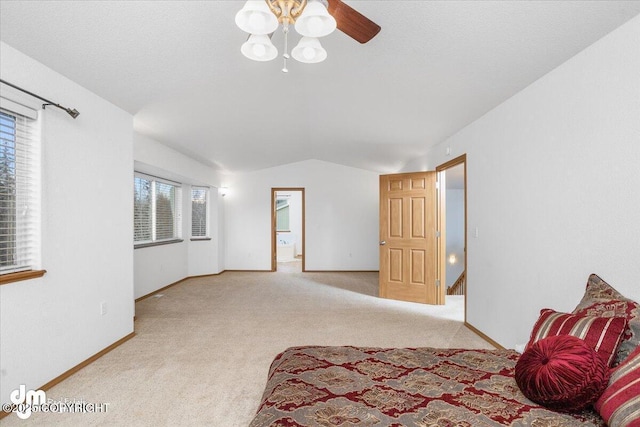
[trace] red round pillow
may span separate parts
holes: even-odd
[[[515,367],[515,379],[520,389],[527,398],[550,409],[567,412],[578,411],[593,403],[602,394],[608,383],[609,377],[609,370],[605,361],[583,340],[573,336],[565,335],[547,337],[536,342],[521,355]]]

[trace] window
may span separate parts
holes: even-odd
[[[191,225],[192,229],[191,233],[192,239],[205,239],[209,237],[208,233],[209,227],[208,228],[209,191],[209,187],[197,187],[193,186],[191,190],[192,219],[192,223]]]
[[[25,278],[41,276],[45,272],[41,271],[31,275],[14,275],[10,277],[6,275],[28,271],[36,272],[40,267],[40,178],[39,151],[40,147],[37,121],[3,109],[0,113],[0,274],[1,284]]]
[[[136,172],[134,179],[134,247],[141,247],[149,245],[179,241],[181,237],[181,188],[180,184],[141,174]]]
[[[289,218],[289,213],[290,209],[288,200],[284,199],[276,199],[276,231],[290,231]]]

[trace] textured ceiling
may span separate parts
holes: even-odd
[[[383,27],[379,35],[363,46],[338,31],[321,40],[329,55],[322,64],[301,64],[290,60],[289,73],[283,75],[281,58],[263,64],[248,60],[239,51],[247,36],[235,26],[234,16],[244,3],[238,1],[1,1],[0,39],[134,115],[136,130],[222,171],[248,171],[308,159],[318,159],[389,174],[519,91],[640,12],[639,1],[344,1]],[[282,36],[278,31],[272,39],[281,52]],[[298,42],[295,33],[290,44]]]

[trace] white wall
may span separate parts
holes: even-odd
[[[225,198],[225,210],[227,237],[226,242],[226,270],[270,270],[271,238],[271,188],[284,187],[304,187],[306,204],[305,261],[307,270],[378,270],[378,174],[363,170],[316,160],[310,160],[232,176],[229,185],[229,193]]]
[[[640,17],[636,17],[559,67],[438,146],[425,158],[417,159],[404,169],[433,168],[451,158],[444,155],[446,147],[451,147],[452,157],[467,152],[468,216],[468,322],[503,345],[509,347],[526,342],[540,309],[547,307],[563,311],[571,311],[581,298],[588,275],[594,271],[628,297],[640,301],[640,220],[640,61]],[[479,234],[473,237],[475,227]]]
[[[135,167],[136,171],[179,182],[182,184],[182,232],[184,242],[134,249],[135,298],[141,297],[189,276],[194,276],[219,273],[223,269],[224,261],[223,250],[224,238],[222,210],[223,199],[218,192],[222,177],[215,170],[145,136],[135,132],[133,140]],[[191,208],[190,193],[192,185],[210,186],[210,199],[209,220],[211,240],[191,241]]]
[[[133,123],[130,115],[4,43],[0,43],[0,70],[1,78],[47,98],[79,110],[81,115],[75,120],[61,110],[50,107],[40,112],[42,119],[42,180],[43,186],[42,267],[48,271],[43,278],[0,285],[0,401],[9,403],[9,393],[23,383],[27,389],[36,389],[132,332],[134,311],[133,294],[132,203],[132,137]],[[100,302],[107,302],[107,315],[100,315]]]

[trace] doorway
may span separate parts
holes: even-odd
[[[271,271],[292,272],[305,272],[305,188],[271,188],[272,211],[271,232]]]
[[[443,183],[444,212],[440,212],[446,219],[445,238],[440,241],[440,255],[444,261],[446,294],[446,304],[459,305],[464,306],[464,319],[460,319],[466,322],[467,278],[467,224],[466,169],[466,155],[462,155],[435,168]]]

